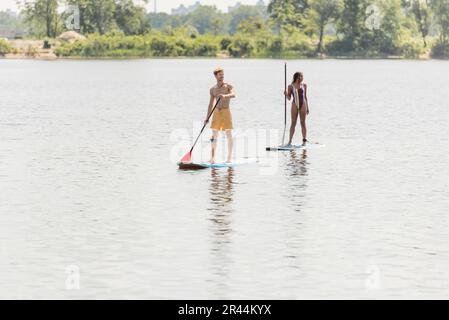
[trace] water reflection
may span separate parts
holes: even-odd
[[[291,271],[287,276],[290,280],[291,285],[295,287],[295,282],[300,281],[301,277],[300,271],[301,253],[303,246],[303,232],[306,217],[303,210],[305,202],[305,196],[307,187],[308,169],[308,164],[309,166],[307,151],[303,149],[301,152],[293,151],[287,154],[284,173],[287,180],[287,189],[284,193],[286,202],[291,210],[286,211],[286,213],[283,217],[283,223],[285,247],[283,254],[287,268]]]
[[[225,171],[218,169],[211,169],[210,189],[209,187],[210,195],[210,206],[209,210],[220,215],[224,213],[228,214],[232,212],[233,193],[233,189],[234,179],[235,172],[233,168],[229,168]]]
[[[285,167],[285,175],[287,179],[288,185],[288,191],[286,194],[288,201],[292,203],[292,207],[293,207],[295,211],[299,212],[304,204],[304,200],[305,192],[307,187],[308,167],[309,163],[307,159],[308,159],[307,150],[303,150],[299,153],[296,151],[292,151],[289,153]]]
[[[210,197],[210,206],[208,210],[211,214],[209,218],[211,222],[210,228],[211,232],[211,258],[213,281],[212,279],[214,295],[219,298],[225,298],[225,295],[229,292],[228,283],[229,266],[231,261],[231,257],[230,249],[232,229],[231,218],[233,211],[234,182],[235,172],[233,168],[230,168],[225,171],[217,169],[212,169],[209,189]]]

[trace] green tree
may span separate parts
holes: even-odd
[[[237,29],[241,22],[249,18],[254,17],[258,17],[266,20],[267,16],[266,7],[256,6],[243,5],[228,13],[229,17],[229,30],[228,30],[230,34],[234,34],[237,30]]]
[[[193,26],[197,29],[200,34],[204,34],[211,31],[215,34],[220,33],[224,27],[224,19],[222,15],[215,6],[199,6],[196,10],[188,15],[187,23]]]
[[[22,1],[17,1],[18,5],[22,7],[22,12],[25,17],[25,21],[32,25],[37,28],[33,30],[38,34],[41,33],[37,30],[43,29],[46,36],[49,37],[55,37],[58,31],[60,25],[60,21],[58,11],[58,0],[20,0]]]
[[[329,24],[337,20],[340,14],[342,5],[342,0],[310,0],[310,7],[308,15],[308,22],[313,33],[318,34],[319,40],[317,47],[317,52],[321,54],[323,52],[325,27]]]
[[[9,28],[10,29],[18,31],[22,31],[24,28],[23,20],[21,16],[14,15],[11,11],[7,10],[9,11],[0,11],[0,26]]]
[[[235,36],[234,36],[233,40],[228,49],[232,57],[246,57],[250,56],[254,49],[254,46],[251,40],[244,36],[239,35]]]
[[[82,33],[92,33],[97,32],[101,34],[104,34],[112,29],[116,24],[115,18],[116,4],[115,0],[67,0],[68,4],[77,6],[80,11],[80,27]]]
[[[268,29],[266,24],[264,20],[260,17],[250,17],[240,23],[237,29],[238,33],[241,33],[252,36],[261,35],[262,32],[268,32]]]
[[[170,15],[166,13],[149,13],[148,16],[150,23],[152,29],[161,29],[169,25],[170,25]]]
[[[303,20],[306,18],[309,5],[307,0],[270,0],[268,7],[268,11],[271,21],[277,26],[282,29],[299,28],[303,28]]]
[[[402,9],[401,4],[401,0],[389,0],[380,2],[380,9],[382,13],[380,30],[374,31],[374,38],[376,42],[376,48],[380,53],[391,54],[399,54],[399,44],[401,36],[403,33],[403,26],[405,19]]]
[[[338,32],[344,35],[344,39],[348,46],[348,49],[354,50],[358,47],[358,43],[366,32],[367,31],[365,26],[366,16],[366,10],[369,4],[370,4],[370,0],[343,0],[343,8],[342,12],[341,17],[338,24]]]
[[[439,29],[439,40],[440,44],[445,45],[449,45],[449,0],[431,0],[431,7],[437,24]]]
[[[136,6],[132,0],[118,0],[116,4],[115,16],[115,20],[119,28],[127,35],[135,35],[144,33],[150,29],[149,17],[146,13],[144,7]]]
[[[404,5],[406,8],[412,15],[416,23],[424,44],[424,47],[427,47],[427,41],[426,39],[429,34],[432,22],[432,18],[431,11],[428,0],[404,0]]]

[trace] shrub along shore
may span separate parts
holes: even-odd
[[[35,0],[31,1],[19,0],[23,5],[19,16],[6,12],[0,12],[0,25],[9,30],[22,30],[22,36],[28,39],[21,42],[0,40],[0,56],[15,57],[36,57],[41,58],[45,55],[55,58],[110,58],[195,57],[268,58],[324,58],[328,57],[363,58],[396,58],[411,59],[434,58],[442,59],[449,58],[449,0],[279,0],[259,1],[257,5],[237,5],[222,13],[214,6],[196,5],[176,14],[156,13],[147,12],[145,7],[136,5],[132,0],[64,0]],[[63,10],[63,3],[78,7],[81,18],[76,28],[80,34],[74,38],[58,37],[61,33],[72,32],[75,27],[68,24],[71,16]],[[35,45],[45,40],[46,44],[43,48]]]
[[[309,59],[320,58],[388,59],[421,59],[438,58],[438,45],[433,46],[433,50],[423,48],[419,41],[410,41],[397,48],[396,53],[386,54],[371,50],[350,52],[339,50],[340,42],[334,37],[327,35],[326,39],[329,44],[324,54],[318,54],[316,50],[316,42],[302,34],[290,35],[267,35],[260,37],[237,34],[232,36],[190,34],[188,30],[181,29],[168,33],[157,31],[150,32],[144,35],[127,36],[122,34],[110,33],[104,35],[90,34],[83,40],[78,40],[69,42],[57,39],[46,40],[51,44],[51,50],[42,50],[43,40],[28,40],[29,45],[18,48],[14,41],[10,42],[0,39],[0,56],[6,56],[12,58],[42,58],[44,52],[56,58],[72,58],[83,59],[98,58],[120,59],[143,58],[180,58],[184,57],[237,58]]]
[[[316,48],[317,42],[302,34],[282,34],[276,35],[272,34],[256,35],[239,34],[231,35],[200,35],[181,28],[170,32],[153,31],[144,35],[128,36],[118,33],[109,33],[104,35],[94,34],[88,35],[86,39],[72,42],[58,43],[54,51],[59,58],[116,58],[189,57],[274,58],[300,59],[311,58],[334,58],[338,57],[351,58],[386,58],[421,59],[431,57],[432,52],[428,49],[423,48],[420,42],[416,40],[405,41],[389,54],[380,52],[372,49],[350,52],[340,49],[344,45],[336,37],[326,36],[327,47],[323,54],[318,54]]]

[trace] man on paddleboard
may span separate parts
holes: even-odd
[[[226,135],[228,143],[228,150],[227,163],[231,163],[232,161],[233,142],[232,131],[233,130],[232,115],[230,109],[230,100],[236,96],[232,85],[224,82],[224,69],[218,68],[213,72],[217,82],[210,90],[210,100],[208,108],[207,119],[212,111],[215,104],[220,99],[215,110],[213,117],[211,128],[213,132],[211,140],[211,158],[210,163],[215,163],[216,159],[216,152],[219,133],[220,131],[224,131]],[[207,124],[208,120],[205,121]]]

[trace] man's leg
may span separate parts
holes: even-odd
[[[228,143],[228,154],[227,161],[228,163],[232,162],[233,148],[233,141],[232,130],[226,130],[226,135]]]
[[[219,131],[215,130],[213,130],[213,134],[211,140],[211,158],[210,163],[215,163],[216,152],[218,139]]]

